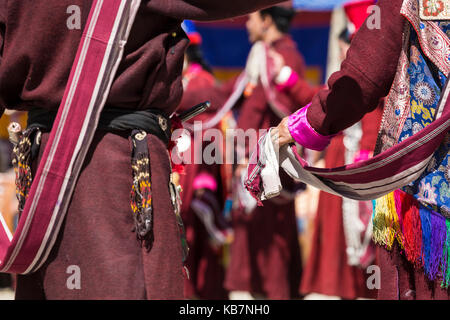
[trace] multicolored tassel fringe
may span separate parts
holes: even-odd
[[[400,190],[394,192],[374,201],[373,228],[374,228],[373,237],[374,242],[384,246],[389,250],[391,250],[396,240],[408,260],[417,268],[422,268],[430,281],[442,280],[441,286],[447,289],[450,285],[450,221],[441,215],[423,206],[412,196]]]

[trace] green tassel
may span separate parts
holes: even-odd
[[[444,244],[443,250],[442,261],[442,266],[443,280],[441,286],[443,288],[448,289],[450,285],[450,220],[446,218],[446,229],[447,231],[446,240]]]

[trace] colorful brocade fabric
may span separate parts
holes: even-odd
[[[421,49],[416,33],[411,33],[410,64],[408,70],[410,78],[410,113],[406,120],[398,142],[400,142],[418,132],[428,125],[432,123],[436,116],[436,109],[438,105],[441,94],[441,88],[445,85],[447,78],[439,69],[431,70]],[[426,207],[440,213],[450,219],[450,198],[449,177],[450,171],[448,150],[450,145],[449,134],[446,139],[434,155],[427,168],[420,179],[409,185],[403,188],[405,192],[412,195]],[[450,22],[438,23],[446,34],[450,34]]]
[[[373,228],[373,240],[390,250],[396,241],[409,261],[418,268],[423,268],[429,280],[441,280],[442,287],[448,288],[450,284],[450,175],[449,157],[450,134],[447,133],[446,137],[431,159],[428,166],[419,179],[401,189],[374,201]],[[402,13],[408,21],[405,28],[403,48],[396,77],[388,98],[377,147],[379,153],[412,136],[431,124],[437,117],[439,112],[438,107],[441,96],[441,92],[447,81],[450,62],[450,21],[425,21],[420,19],[416,0],[404,0]]]

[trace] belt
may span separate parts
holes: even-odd
[[[97,129],[113,132],[116,131],[126,131],[141,130],[156,136],[168,145],[171,139],[171,120],[161,111],[157,109],[137,110],[131,110],[115,108],[105,108],[100,117]],[[53,125],[57,112],[40,109],[32,109],[28,114],[28,128],[33,128],[37,127],[44,131],[50,131]]]
[[[153,243],[153,212],[150,156],[147,138],[149,134],[156,136],[168,146],[171,139],[171,120],[159,110],[153,109],[134,111],[115,108],[107,108],[102,111],[97,129],[112,132],[128,132],[132,140],[131,163],[133,174],[133,184],[131,190],[131,208],[133,212],[135,223],[134,230],[140,243],[150,250]],[[22,167],[29,168],[24,176],[22,169],[22,177],[17,180],[21,183],[17,186],[23,196],[19,201],[19,208],[23,209],[28,191],[27,187],[31,186],[31,160],[37,157],[40,145],[40,132],[51,131],[57,112],[40,109],[32,109],[28,115],[28,126],[23,135],[22,141],[14,153],[15,157],[16,168]],[[22,163],[20,159],[25,159]]]

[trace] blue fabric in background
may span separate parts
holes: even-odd
[[[201,34],[203,39],[202,48],[206,59],[213,67],[230,68],[235,68],[244,67],[246,62],[247,57],[251,48],[251,44],[249,43],[247,31],[243,28],[208,27],[204,26],[197,26],[197,31]],[[308,66],[319,66],[322,70],[322,82],[325,82],[325,72],[327,64],[328,42],[330,26],[312,26],[310,27],[295,27],[290,30],[290,33],[298,45],[299,50],[303,55]]]
[[[313,11],[331,11],[335,8],[351,2],[358,2],[359,0],[293,0],[293,7],[297,9]]]
[[[306,10],[310,10],[329,11],[334,9],[335,7],[343,5],[345,3],[349,2],[349,0],[293,0],[293,4],[294,8]]]

